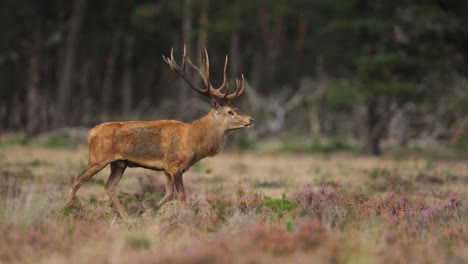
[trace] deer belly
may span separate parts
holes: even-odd
[[[141,160],[124,160],[126,161],[126,165],[132,168],[137,167],[139,167],[154,170],[158,171],[162,171],[165,170],[165,167],[163,162],[161,161],[155,160],[157,161]]]

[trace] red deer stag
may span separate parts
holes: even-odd
[[[79,188],[107,165],[110,164],[111,172],[104,188],[115,207],[123,219],[129,219],[128,215],[116,197],[116,188],[124,172],[127,167],[140,167],[165,172],[165,185],[166,193],[156,206],[158,208],[174,197],[174,187],[179,200],[185,201],[185,192],[183,182],[183,173],[200,160],[208,156],[213,156],[219,153],[223,147],[228,132],[241,128],[253,126],[255,120],[231,106],[231,102],[243,94],[245,86],[244,76],[241,80],[236,80],[236,90],[230,94],[228,82],[226,79],[227,57],[224,66],[223,82],[220,87],[214,88],[211,84],[209,78],[209,60],[207,50],[201,56],[199,68],[195,66],[187,56],[185,47],[181,65],[177,65],[172,50],[169,58],[163,56],[164,61],[197,92],[211,99],[211,109],[203,116],[189,123],[185,123],[173,120],[147,121],[115,122],[102,123],[89,131],[87,137],[89,145],[89,158],[88,163],[84,171],[76,177],[70,190],[67,202],[72,202]],[[200,75],[202,83],[200,86],[189,77],[186,71],[187,62]]]

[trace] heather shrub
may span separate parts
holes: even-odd
[[[218,230],[218,232],[229,234],[236,234],[246,226],[250,225],[254,223],[258,223],[259,221],[257,214],[252,213],[243,213],[238,210],[235,210],[231,217],[227,218],[225,222],[223,223],[222,224]]]
[[[403,178],[399,174],[390,171],[386,169],[374,169],[366,172],[369,179],[366,183],[366,186],[375,191],[380,192],[384,192],[407,193],[414,191],[415,187],[411,181]]]
[[[165,188],[165,184],[159,181],[157,175],[146,174],[144,175],[139,175],[136,177],[138,181],[140,191],[137,193],[135,195],[136,200],[141,203],[141,207],[133,205],[133,210],[137,213],[141,213],[141,208],[154,208],[158,201],[164,196],[166,191]]]
[[[404,195],[399,196],[391,193],[381,200],[377,201],[374,206],[376,214],[390,220],[404,220],[413,221],[417,220],[422,221],[427,221],[432,219],[441,218],[446,220],[450,218],[456,218],[460,212],[460,210],[463,206],[462,201],[456,194],[451,194],[447,199],[437,203],[429,203],[422,197],[412,197]]]
[[[161,197],[165,195],[165,184],[159,181],[157,176],[155,175],[146,174],[144,175],[139,175],[135,178],[137,178],[140,190],[140,194],[146,195],[147,194],[153,194],[158,193]]]
[[[243,184],[237,184],[235,191],[236,196],[235,201],[235,205],[237,209],[243,213],[250,213],[248,212],[260,213],[264,209],[264,205],[263,200],[264,196],[261,192]]]
[[[47,216],[49,216],[51,212],[51,207],[52,203],[43,193],[39,193],[34,186],[23,188],[25,190],[12,197],[5,197],[0,200],[0,223],[13,223],[20,226],[28,226],[35,223],[40,223],[47,220]]]
[[[214,232],[217,228],[217,224],[220,222],[216,215],[211,212],[210,206],[205,200],[199,199],[196,197],[192,197],[184,204],[179,203],[181,202],[175,201],[169,202],[156,211],[156,223],[161,229],[164,234],[180,234],[189,233],[187,234],[197,233]]]
[[[360,207],[358,207],[359,197],[353,195],[348,193],[341,193],[337,192],[338,186],[322,185],[318,188],[308,185],[300,192],[293,195],[294,199],[298,203],[297,214],[301,217],[316,217],[322,221],[326,225],[332,228],[341,228],[350,221],[355,214],[359,214]]]
[[[220,176],[201,178],[203,182],[195,186],[199,190],[211,185],[222,186],[217,192],[203,192],[199,195],[190,194],[186,203],[173,200],[162,207],[143,214],[143,204],[155,205],[164,194],[165,189],[160,177],[149,175],[137,176],[137,190],[133,193],[118,192],[118,198],[133,218],[123,222],[102,189],[93,186],[82,193],[82,202],[64,205],[67,186],[61,186],[65,182],[40,178],[50,163],[34,158],[30,161],[4,166],[0,171],[0,263],[238,263],[465,263],[468,259],[468,198],[460,183],[464,183],[464,172],[449,172],[440,175],[433,169],[424,169],[425,177],[409,172],[415,178],[406,178],[387,169],[370,170],[362,175],[367,188],[339,182],[328,176],[329,168],[310,164],[313,185],[304,186],[289,195],[267,197],[262,191],[274,193],[281,190],[268,188],[284,186],[285,169],[276,164],[270,168],[271,177],[249,178],[250,185],[245,182],[238,184],[233,188]],[[239,161],[226,169],[250,175],[246,161]],[[22,166],[34,167],[37,179]],[[424,196],[413,191],[426,191]],[[432,168],[433,163],[427,163],[425,167]],[[288,188],[295,186],[288,181]],[[93,195],[93,188],[100,191]],[[56,178],[64,176],[61,171]]]
[[[85,204],[79,203],[69,203],[64,206],[59,208],[52,211],[51,217],[54,219],[71,219],[80,221],[99,222],[106,221],[114,218],[116,214],[110,210],[108,206],[104,206],[100,203],[89,203]]]
[[[212,221],[216,227],[217,226],[222,222],[227,221],[225,220],[232,216],[234,212],[234,208],[232,200],[222,196],[211,196],[206,199],[206,201],[209,206],[209,213],[212,220]]]
[[[23,190],[22,189],[24,183],[32,179],[34,174],[28,168],[24,167],[15,168],[10,166],[1,166],[4,167],[0,169],[0,199],[14,198],[20,196]]]
[[[117,196],[120,202],[127,212],[131,215],[137,216],[143,214],[146,210],[143,204],[143,202],[144,196],[141,195],[137,193],[138,194],[129,194],[124,192],[120,192]],[[110,203],[111,208],[114,208],[114,204]],[[118,213],[115,209],[115,213],[118,214]]]
[[[56,255],[69,256],[73,254],[76,249],[77,245],[83,246],[91,242],[100,241],[109,243],[110,237],[108,226],[101,222],[95,222],[76,220],[68,218],[68,220],[64,219],[57,221],[50,219],[41,223],[37,222],[32,225],[26,227],[20,228],[14,224],[8,224],[0,223],[0,259],[0,263],[41,263],[41,259],[55,254]]]
[[[124,262],[153,263],[282,263],[293,260],[299,257],[304,260],[315,260],[321,263],[326,262],[336,262],[339,255],[339,248],[335,246],[335,239],[317,219],[310,219],[301,222],[296,230],[288,231],[277,225],[273,225],[254,223],[246,225],[236,233],[232,234],[221,233],[211,238],[203,238],[186,247],[184,247],[175,251],[167,248],[152,248],[148,251],[142,251],[129,255]]]

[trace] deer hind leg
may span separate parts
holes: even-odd
[[[173,198],[174,190],[174,184],[172,179],[170,175],[166,173],[165,174],[165,180],[166,178],[165,187],[165,191],[166,193],[164,197],[160,200],[156,206],[158,208],[159,208],[164,204],[169,201]]]
[[[122,177],[125,170],[127,166],[123,161],[113,161],[115,162],[111,162],[111,172],[107,181],[104,187],[109,197],[119,213],[120,213],[122,219],[126,220],[130,219],[128,214],[120,203],[115,194],[116,192],[116,188]]]
[[[75,198],[76,193],[81,186],[89,180],[96,174],[104,168],[108,163],[109,162],[103,162],[99,163],[89,163],[83,172],[75,178],[74,182],[69,192],[67,203],[71,203]]]

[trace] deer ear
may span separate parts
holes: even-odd
[[[217,111],[219,110],[220,106],[220,105],[216,100],[212,100],[211,103],[213,109]]]

